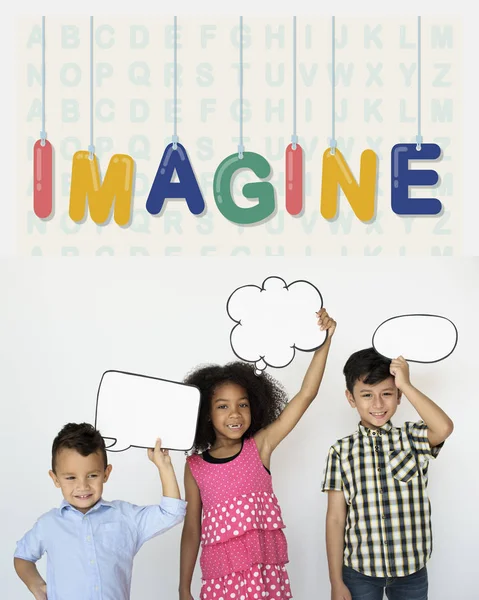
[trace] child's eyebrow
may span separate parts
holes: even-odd
[[[63,476],[76,476],[76,474],[74,473],[67,472],[63,472],[59,474]],[[94,471],[89,471],[88,474],[100,473],[102,471],[98,470],[92,470]]]
[[[228,402],[232,400],[219,398],[214,401],[215,405],[218,402]],[[246,396],[244,396],[238,399],[240,401],[244,400],[248,400],[250,399]]]

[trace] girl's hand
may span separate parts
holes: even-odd
[[[148,454],[148,458],[155,464],[160,471],[165,468],[172,467],[171,459],[169,455],[169,450],[161,448],[161,440],[162,439],[158,438],[155,445],[155,448],[150,448],[147,450]]]
[[[331,338],[335,331],[336,327],[336,322],[328,314],[325,308],[321,308],[316,314],[319,320],[317,321],[321,331],[327,330],[328,334],[328,338]]]
[[[343,582],[333,585],[331,589],[331,600],[352,600],[352,596],[349,590],[345,584]]]
[[[392,360],[390,366],[390,373],[394,376],[395,380],[395,385],[400,391],[404,391],[404,387],[410,384],[409,370],[409,366],[407,362],[402,355],[397,358]]]

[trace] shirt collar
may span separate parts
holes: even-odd
[[[114,504],[101,498],[85,515],[92,512],[96,512],[99,508],[103,506],[115,508]],[[59,507],[59,511],[62,516],[65,510],[71,510],[83,514],[74,507],[64,499]]]
[[[380,436],[385,434],[391,431],[392,427],[393,427],[391,421],[389,421],[386,423],[377,430],[368,428],[366,427],[360,422],[358,426],[360,433],[365,436],[374,436],[378,435]]]

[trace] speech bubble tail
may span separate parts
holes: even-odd
[[[255,362],[255,374],[257,375],[261,375],[261,374],[265,369],[267,366],[267,365],[263,359],[259,359],[261,360]]]
[[[120,441],[116,438],[112,438],[104,437],[106,449],[110,452],[121,452],[129,449],[131,446],[129,443]],[[107,444],[107,440],[111,441],[111,443]]]

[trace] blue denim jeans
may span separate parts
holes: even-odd
[[[428,596],[428,579],[426,567],[412,574],[402,577],[373,577],[364,575],[346,566],[343,566],[343,579],[344,583],[349,590],[352,596],[352,600],[382,600],[384,591],[388,600],[427,600]]]

